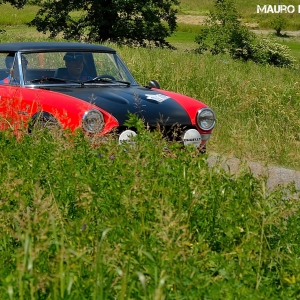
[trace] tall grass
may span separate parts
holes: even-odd
[[[300,129],[299,111],[300,111],[298,70],[283,69],[267,66],[257,65],[251,62],[232,61],[228,56],[197,55],[180,51],[155,50],[120,48],[120,52],[141,84],[146,84],[151,79],[157,79],[160,83],[162,88],[171,90],[191,96],[208,104],[217,112],[217,124],[208,146],[210,152],[224,153],[231,154],[237,157],[299,169],[300,163],[299,135]]]
[[[8,26],[23,25],[31,21],[35,16],[39,8],[38,6],[26,5],[25,4],[24,8],[20,9],[15,8],[9,4],[0,4],[0,9],[1,15],[0,22],[0,26]]]
[[[234,177],[208,167],[205,158],[198,155],[193,148],[187,148],[183,151],[175,145],[169,145],[168,150],[159,133],[153,135],[144,130],[139,136],[135,147],[119,147],[112,138],[101,143],[101,147],[93,148],[81,134],[65,139],[43,133],[34,137],[25,135],[20,142],[7,133],[0,133],[1,172],[0,179],[0,252],[0,299],[213,299],[227,299],[293,298],[299,291],[299,215],[299,201],[288,199],[283,191],[277,190],[267,193],[264,180],[259,181],[246,172]]]
[[[240,158],[287,167],[300,170],[299,134],[300,124],[299,113],[300,109],[298,67],[293,70],[258,65],[248,62],[234,61],[226,56],[199,55],[183,51],[184,47],[177,51],[172,51],[164,49],[135,49],[110,45],[117,49],[140,84],[145,85],[152,79],[158,80],[163,88],[191,96],[211,106],[217,114],[217,124],[212,137],[208,144],[208,151],[235,156]],[[40,35],[36,39],[31,32],[31,40],[48,40]],[[24,33],[20,40],[30,40],[29,36]],[[6,38],[13,40],[9,33]],[[15,35],[15,40],[19,40],[19,36]]]

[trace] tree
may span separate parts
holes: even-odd
[[[237,10],[233,0],[215,0],[214,10],[210,12],[204,28],[201,33],[197,36],[195,40],[199,45],[197,52],[201,53],[207,50],[214,54],[223,53],[228,53],[232,56],[236,57],[237,56],[246,59],[251,54],[249,53],[250,49],[249,45],[254,38],[254,34],[244,25],[240,21],[241,16]]]
[[[287,24],[287,19],[283,16],[280,13],[279,15],[273,18],[271,22],[271,25],[273,29],[275,29],[277,37],[278,36],[282,36],[281,31],[286,28]]]
[[[152,43],[156,46],[170,46],[164,39],[171,35],[177,27],[176,20],[176,15],[177,11],[173,6],[179,4],[178,0],[78,0],[48,0],[42,2],[41,7],[36,16],[29,25],[36,26],[37,30],[44,33],[49,31],[51,39],[61,33],[66,40],[72,40],[92,42],[101,42],[110,41],[122,44],[145,46]]]

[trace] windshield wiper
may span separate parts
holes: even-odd
[[[101,77],[97,77],[95,78],[94,78],[90,80],[85,81],[83,82],[84,84],[87,83],[93,83],[97,82],[108,83],[117,83],[115,82],[125,84],[128,86],[132,85],[130,83],[130,82],[119,80],[114,79],[110,78],[108,79]]]
[[[44,77],[46,78],[41,78],[32,80],[29,82],[34,83],[66,83],[66,80],[60,79],[61,78],[48,77]]]
[[[59,78],[53,77],[45,77],[43,78],[36,79],[29,81],[32,83],[38,83],[42,84],[49,83],[65,83],[69,82],[76,83],[81,85],[84,84],[80,81],[72,80],[67,80]]]
[[[111,83],[112,81],[113,80],[109,79],[100,78],[97,77],[83,82],[84,83],[93,83],[98,82]]]

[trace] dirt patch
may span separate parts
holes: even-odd
[[[186,15],[177,15],[177,23],[187,24],[192,25],[200,25],[204,24],[206,18],[208,17],[204,16],[200,16]]]
[[[300,191],[300,171],[297,171],[275,166],[264,166],[263,164],[256,162],[243,162],[237,158],[231,157],[227,158],[216,154],[212,154],[208,159],[208,164],[212,167],[216,167],[224,170],[233,174],[238,174],[242,170],[246,168],[256,177],[260,177],[262,176],[267,178],[267,188],[272,189],[278,186],[285,186],[294,182],[296,189]]]
[[[177,15],[177,23],[193,25],[203,25],[208,17],[206,16],[185,15],[184,15]],[[252,31],[259,35],[267,35],[271,33],[275,33],[275,30],[261,30],[259,29],[259,25],[256,23],[246,23],[245,25]],[[300,36],[300,31],[282,31],[282,35],[290,37],[295,36],[295,37]]]

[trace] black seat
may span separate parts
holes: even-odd
[[[57,78],[62,78],[62,79],[66,77],[68,77],[68,73],[67,68],[58,68],[55,72],[54,77]]]

